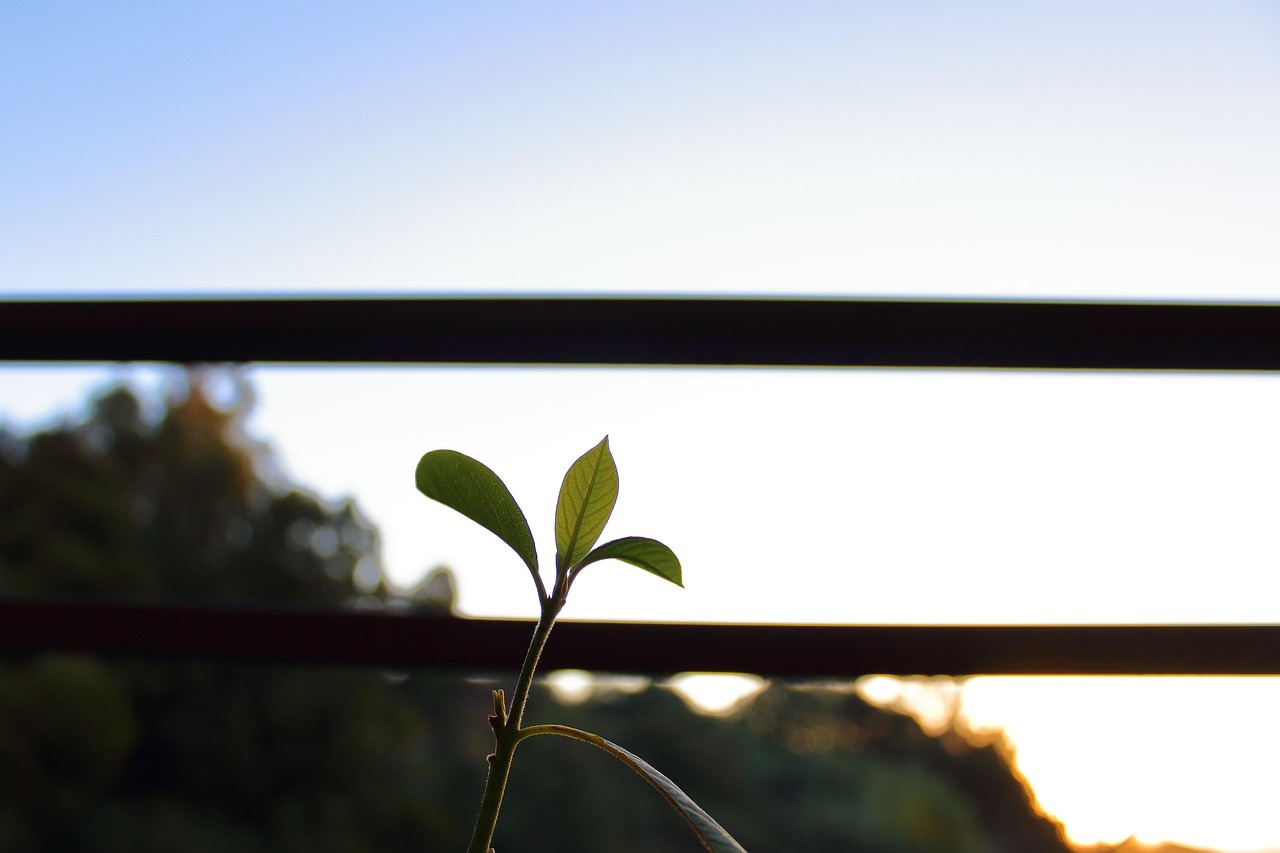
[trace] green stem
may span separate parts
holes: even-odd
[[[488,853],[496,825],[500,808],[516,747],[523,738],[520,724],[539,658],[567,592],[558,583],[552,597],[542,600],[542,611],[522,666],[505,724],[496,730],[496,752],[489,757],[489,771],[477,821],[466,853]]]
[[[579,740],[600,748],[604,740],[598,735],[571,727],[557,724],[544,724],[529,727],[522,729],[517,740],[521,741],[529,737],[544,735],[556,735]]]

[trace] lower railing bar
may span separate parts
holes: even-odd
[[[544,672],[560,668],[661,675],[679,671],[740,672],[795,678],[851,677],[872,673],[906,675],[1039,674],[1280,674],[1280,625],[980,626],[844,626],[565,622],[557,626],[543,659]],[[514,669],[525,648],[532,623],[519,620],[468,619],[381,611],[69,601],[46,598],[0,597],[0,652],[11,656],[50,651],[204,660],[343,665],[477,671]]]

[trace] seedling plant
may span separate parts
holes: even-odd
[[[503,690],[493,690],[493,713],[487,718],[495,737],[495,751],[487,756],[488,775],[468,853],[492,853],[491,842],[516,749],[524,740],[541,735],[555,735],[588,743],[615,757],[646,780],[686,821],[704,848],[711,853],[746,853],[732,837],[673,782],[634,754],[594,733],[556,724],[522,725],[523,715],[539,658],[574,581],[587,566],[605,560],[616,560],[636,566],[683,587],[680,562],[670,548],[655,539],[631,536],[596,545],[613,510],[618,494],[618,474],[607,437],[573,463],[563,478],[555,513],[555,573],[549,589],[541,576],[532,534],[524,513],[500,478],[482,463],[453,450],[430,450],[416,466],[416,486],[424,495],[455,510],[498,536],[515,551],[530,571],[537,591],[540,615],[509,701]]]

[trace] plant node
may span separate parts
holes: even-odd
[[[501,733],[507,723],[507,713],[505,705],[505,698],[503,690],[499,689],[493,691],[494,713],[487,717],[488,722],[495,734],[495,739],[500,741]]]

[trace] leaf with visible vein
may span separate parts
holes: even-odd
[[[582,456],[570,467],[563,480],[557,503],[555,529],[558,569],[566,569],[573,566],[586,556],[601,534],[613,510],[618,495],[618,473],[606,438]]]
[[[424,454],[417,467],[415,477],[417,487],[424,495],[453,509],[495,534],[518,554],[538,581],[538,563],[533,538],[524,514],[506,486],[494,472],[475,459],[453,450],[434,450]]]
[[[615,559],[639,567],[675,584],[683,587],[681,566],[677,557],[669,547],[656,540],[643,537],[625,537],[604,544],[590,552],[577,566],[577,571],[592,563],[609,559]]]

